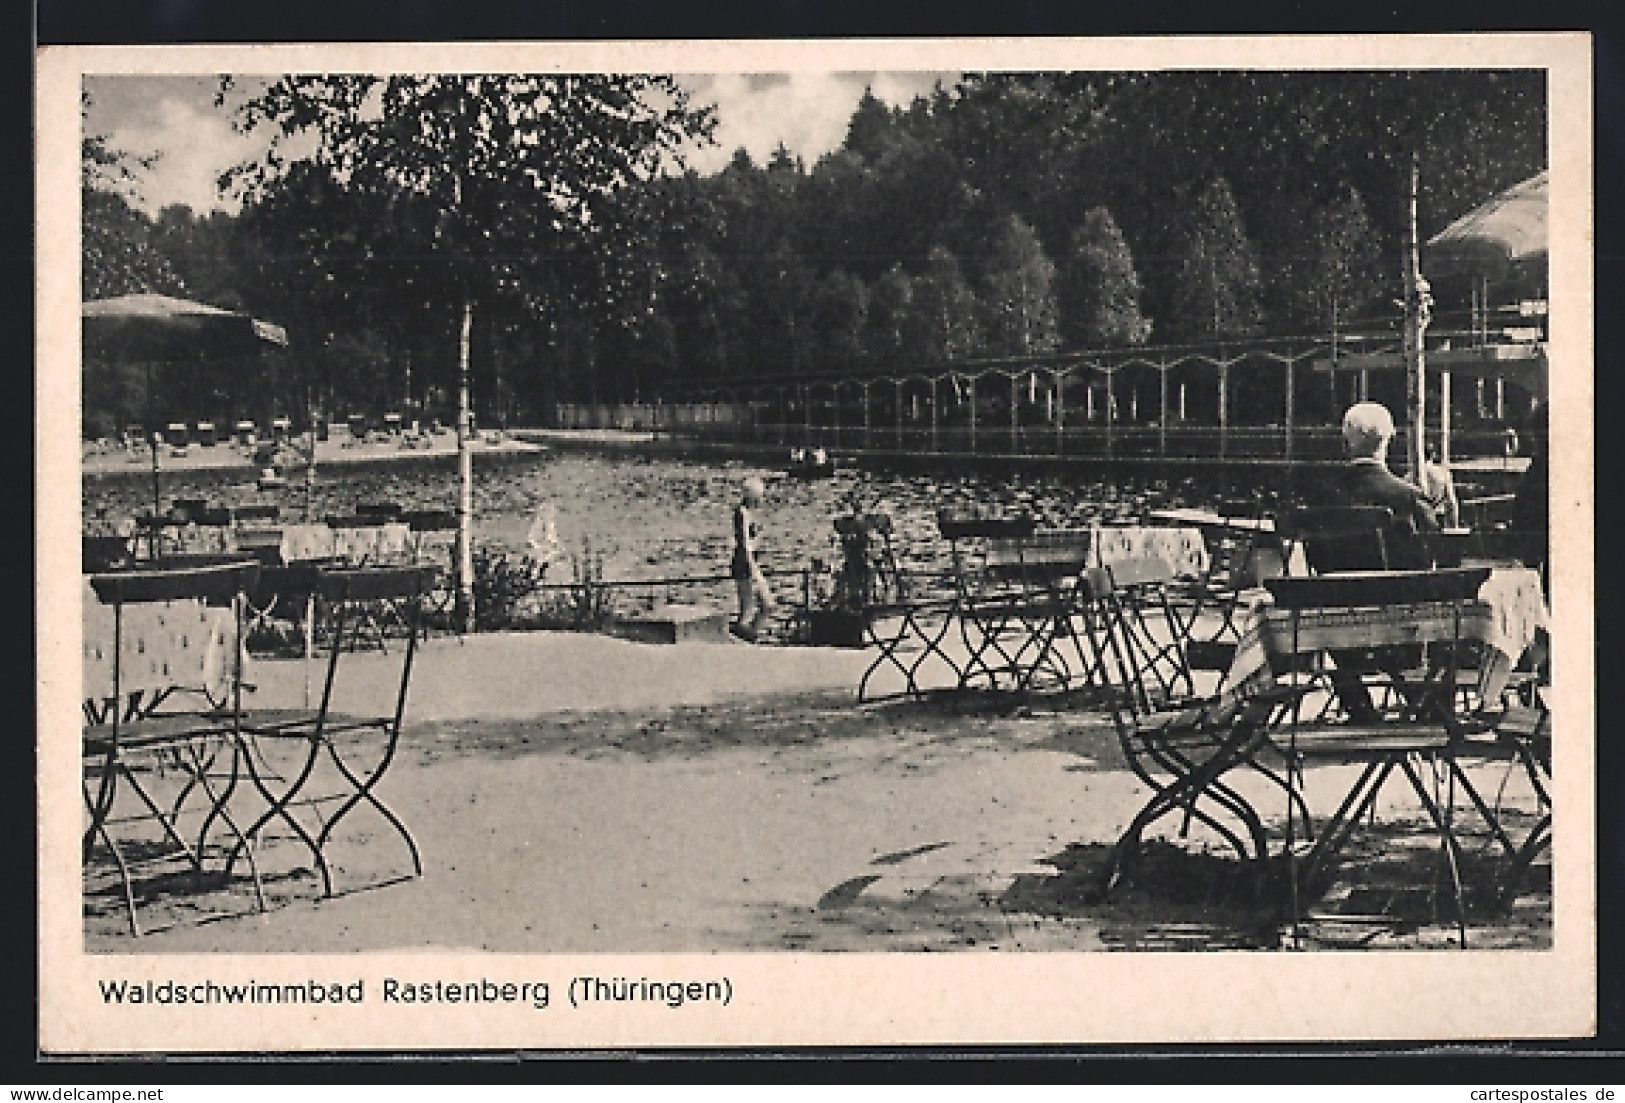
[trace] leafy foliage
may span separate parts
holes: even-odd
[[[901,105],[863,96],[840,147],[808,166],[782,147],[759,165],[742,151],[712,176],[678,172],[680,149],[712,128],[675,82],[657,76],[501,74],[291,77],[274,83],[244,109],[241,125],[276,137],[270,157],[235,171],[225,184],[248,202],[235,217],[166,210],[153,223],[130,200],[142,163],[86,138],[86,293],[168,289],[247,309],[288,328],[292,371],[251,392],[214,380],[199,393],[299,412],[313,403],[335,413],[402,408],[447,420],[456,387],[457,333],[465,301],[473,306],[472,391],[481,422],[544,421],[554,401],[648,401],[686,380],[769,378],[1051,349],[1323,330],[1380,315],[1398,275],[1406,165],[1419,152],[1423,235],[1546,166],[1546,92],[1539,71],[976,73]],[[128,388],[109,380],[94,401],[129,404]]]

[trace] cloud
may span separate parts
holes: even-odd
[[[780,143],[809,165],[844,142],[851,114],[866,87],[887,104],[903,106],[916,95],[928,93],[938,81],[950,84],[955,74],[926,72],[866,73],[800,72],[772,74],[715,74],[677,79],[692,91],[696,103],[717,105],[717,145],[691,154],[690,165],[704,174],[721,168],[741,146],[757,164],[764,164]]]
[[[140,155],[159,153],[159,162],[139,177],[137,203],[152,214],[171,204],[184,203],[200,214],[216,208],[234,212],[238,203],[217,193],[216,180],[231,165],[264,155],[266,136],[237,134],[230,128],[231,105],[217,108],[213,103],[216,78],[199,75],[175,76],[92,76],[85,80],[92,101],[86,124],[92,132],[106,135],[112,147]],[[852,111],[866,87],[890,106],[906,105],[915,95],[928,94],[939,81],[949,86],[958,74],[943,72],[856,72],[851,71],[681,75],[677,78],[692,94],[696,105],[715,104],[718,110],[717,146],[690,152],[689,164],[702,173],[716,172],[743,146],[757,163],[764,165],[781,142],[809,166],[843,142]],[[261,85],[260,79],[247,78],[231,99],[237,103]]]
[[[90,128],[104,134],[112,148],[143,156],[156,153],[159,159],[151,169],[139,174],[136,187],[138,205],[152,213],[172,204],[186,204],[201,214],[215,208],[236,210],[236,201],[220,197],[215,184],[220,174],[235,163],[262,155],[265,144],[262,137],[241,135],[231,130],[229,110],[213,107],[212,81],[204,78],[169,78],[150,82],[140,89],[131,81],[124,81],[104,106],[96,102],[97,89],[92,89],[93,102],[100,110],[88,121]]]

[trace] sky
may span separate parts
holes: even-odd
[[[112,147],[140,155],[159,154],[157,161],[139,177],[133,199],[150,214],[172,204],[186,204],[199,213],[215,208],[235,210],[235,203],[218,195],[215,182],[223,170],[263,153],[264,139],[232,131],[231,111],[255,86],[246,83],[221,106],[215,106],[218,78],[211,76],[88,76],[84,82],[91,101],[86,122],[89,132],[105,136]],[[916,95],[929,93],[938,82],[951,87],[955,72],[815,72],[681,75],[676,78],[692,92],[695,105],[717,105],[717,145],[689,153],[689,165],[704,174],[720,169],[738,148],[744,148],[762,165],[781,142],[809,166],[843,141],[852,110],[866,87],[888,105],[904,106]]]

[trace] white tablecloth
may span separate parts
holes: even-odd
[[[1130,558],[1158,558],[1167,563],[1178,577],[1197,578],[1205,576],[1209,568],[1209,552],[1200,530],[1192,527],[1142,526],[1097,526],[1093,531],[1090,553],[1091,565],[1099,567]]]
[[[126,698],[140,690],[149,700],[171,689],[207,692],[213,701],[224,701],[230,690],[235,619],[231,607],[212,607],[197,599],[125,605],[122,613],[121,646],[118,650],[120,685]],[[113,606],[102,604],[87,581],[83,589],[83,699],[102,703],[114,695],[115,614]]]

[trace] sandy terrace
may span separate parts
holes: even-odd
[[[131,940],[113,883],[93,864],[86,907],[87,944],[92,950],[288,952],[438,948],[515,952],[745,950],[1170,949],[1277,946],[1276,884],[1242,875],[1219,841],[1196,826],[1178,845],[1154,841],[1131,879],[1103,901],[1097,875],[1111,844],[1148,794],[1123,764],[1112,724],[1100,714],[1040,707],[1014,714],[966,700],[856,708],[852,689],[869,658],[863,652],[699,644],[665,647],[596,636],[542,633],[433,640],[419,655],[401,754],[379,791],[415,832],[427,872],[412,880],[405,847],[372,811],[354,813],[331,848],[339,895],[322,900],[307,854],[293,838],[272,838],[258,851],[271,911],[253,915],[244,885],[198,893],[186,882],[154,886],[142,913],[150,935]],[[1389,923],[1320,921],[1305,928],[1312,941],[1331,946],[1440,945],[1454,933],[1449,892],[1439,873],[1438,848],[1397,784],[1326,898],[1326,911],[1390,912]],[[1474,947],[1550,945],[1549,872],[1539,865],[1509,914],[1476,914],[1468,935]],[[338,701],[347,710],[375,710],[387,700],[395,653],[345,656]],[[260,704],[298,704],[305,687],[299,662],[257,663]],[[1311,804],[1326,810],[1352,778],[1341,766],[1311,772]],[[1254,776],[1236,784],[1279,822],[1280,792]],[[1494,873],[1486,838],[1468,840],[1475,875]],[[1533,799],[1514,775],[1501,802],[1528,811]],[[1486,793],[1499,790],[1506,768],[1483,766],[1475,774]],[[1177,837],[1179,822],[1170,817],[1157,830]]]

